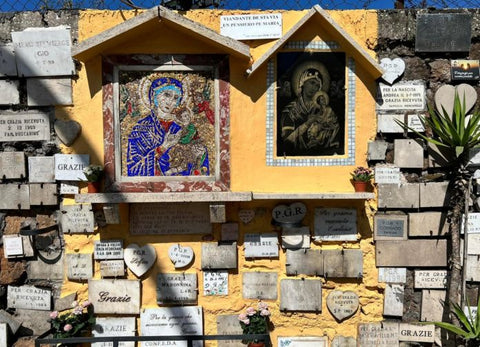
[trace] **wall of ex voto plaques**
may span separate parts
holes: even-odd
[[[2,56],[12,58],[17,71],[3,71],[6,109],[0,119],[2,194],[12,198],[0,202],[4,233],[0,283],[5,290],[1,300],[0,322],[8,323],[5,336],[11,342],[27,334],[39,335],[48,329],[48,311],[66,309],[74,298],[93,301],[100,325],[111,331],[119,327],[142,335],[179,334],[180,320],[165,332],[165,322],[172,317],[184,317],[189,334],[240,333],[237,315],[261,299],[269,304],[274,329],[270,334],[274,345],[307,344],[346,346],[357,341],[360,346],[396,346],[402,341],[432,343],[433,329],[406,324],[439,318],[446,269],[446,240],[441,225],[443,209],[437,198],[445,189],[443,182],[423,183],[422,175],[429,170],[441,170],[441,164],[425,159],[422,147],[395,128],[393,118],[422,111],[441,85],[466,83],[477,89],[474,71],[470,80],[451,81],[453,60],[468,60],[474,66],[479,50],[463,37],[439,40],[435,53],[422,46],[425,33],[414,34],[420,20],[409,11],[337,11],[327,12],[339,27],[326,25],[323,12],[274,12],[282,21],[281,35],[294,31],[284,47],[271,53],[279,39],[244,40],[241,46],[204,31],[204,26],[219,34],[222,16],[239,14],[227,11],[189,11],[183,16],[203,26],[192,33],[190,22],[171,22],[171,12],[164,13],[163,24],[141,17],[139,12],[83,11],[76,17],[53,20],[51,14],[31,14],[31,24],[14,18],[11,29],[1,34],[4,41],[13,41],[13,47],[2,48]],[[182,131],[183,155],[168,156],[159,149],[152,158],[159,164],[151,166],[147,154],[138,162],[134,157],[149,124],[139,121],[153,111],[148,99],[151,82],[158,79],[158,89],[178,90],[172,78],[181,85],[183,103],[193,112],[190,122],[175,118]],[[329,102],[331,129],[292,147],[282,136],[283,114],[298,107],[298,92],[293,86],[307,79],[308,68],[321,75]],[[378,201],[372,194],[354,194],[349,173],[358,165],[368,165],[377,169]],[[81,168],[91,163],[105,165],[104,195],[88,194]],[[474,23],[479,14],[465,11],[472,22],[441,12],[432,20]],[[374,57],[387,72],[377,82],[367,56]],[[184,181],[168,176],[183,166],[192,170]],[[70,35],[76,64],[62,55]],[[60,227],[36,236],[32,245],[30,233],[57,223]],[[470,269],[469,294],[476,297],[476,272]],[[43,23],[48,23],[51,41],[44,41]],[[89,38],[98,40],[83,50],[77,49]],[[207,66],[189,74],[183,66]],[[200,202],[180,203],[177,195]],[[252,61],[254,70],[248,78],[244,74]],[[455,42],[454,47],[440,47],[442,41]],[[200,153],[201,160],[190,160],[192,153]],[[268,60],[258,66],[254,65],[268,54]],[[19,113],[13,104],[29,110]],[[342,41],[347,37],[359,46]],[[479,34],[473,29],[470,41]],[[30,61],[32,54],[43,59]],[[247,57],[240,52],[247,46]]]

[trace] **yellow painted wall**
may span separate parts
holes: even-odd
[[[232,57],[230,66],[231,98],[230,104],[231,176],[231,191],[280,192],[353,192],[349,174],[355,166],[331,167],[301,167],[297,168],[269,167],[265,166],[266,66],[262,67],[251,78],[245,79],[245,64]],[[198,304],[204,308],[204,334],[216,334],[216,315],[227,314],[238,314],[254,301],[242,299],[242,273],[246,271],[277,271],[280,279],[285,278],[285,253],[281,249],[279,259],[245,260],[243,253],[243,234],[275,231],[270,223],[272,210],[280,201],[257,201],[247,203],[227,203],[227,221],[240,223],[238,255],[238,271],[229,271],[229,295],[225,297],[203,297],[203,274],[201,270],[201,235],[143,236],[130,236],[128,232],[128,204],[122,204],[120,209],[122,223],[101,228],[93,235],[66,235],[67,253],[93,252],[93,241],[99,239],[123,239],[126,247],[129,243],[152,244],[157,250],[157,260],[152,269],[142,279],[142,308],[156,307],[156,275],[161,272],[176,272],[167,255],[170,245],[177,243],[194,248],[195,261],[185,272],[197,273],[199,286]],[[378,284],[372,241],[372,220],[375,202],[359,200],[304,201],[309,210],[304,223],[313,230],[314,207],[334,207],[357,208],[359,242],[312,244],[313,249],[360,248],[364,255],[364,278],[360,280],[337,279],[324,281],[322,313],[280,313],[279,308],[280,300],[268,301],[273,312],[272,319],[276,329],[270,334],[275,344],[278,336],[327,335],[331,339],[337,335],[356,336],[356,323],[382,320],[383,286]],[[78,78],[74,83],[74,107],[58,110],[57,118],[76,120],[82,124],[82,135],[71,148],[65,148],[64,152],[89,153],[94,164],[103,164],[103,132],[101,77],[101,58],[97,56],[82,64]],[[375,106],[373,97],[374,81],[357,62],[356,103],[356,165],[366,165],[367,142],[375,136]],[[159,53],[169,49],[173,53],[216,53],[213,47],[205,52],[205,45],[190,41],[182,42],[185,36],[162,30],[147,32],[136,40],[119,43],[103,54]],[[376,11],[335,11],[330,14],[366,50],[376,39]],[[79,24],[79,42],[135,16],[135,11],[82,11]],[[360,308],[354,316],[341,323],[336,322],[326,307],[326,297],[334,289],[356,291],[360,298]],[[189,11],[186,16],[219,32],[220,15],[242,13],[246,12],[210,11]],[[87,284],[66,281],[62,294],[78,292],[81,298],[87,298]],[[283,31],[288,31],[306,12],[283,12]],[[273,45],[273,41],[251,42],[253,59],[257,59]],[[244,225],[238,219],[239,209],[254,209],[257,214],[252,223]],[[294,39],[306,39],[319,32],[309,27],[299,31]],[[214,239],[220,240],[220,225],[214,225]],[[98,262],[96,265],[95,278],[100,279]],[[328,33],[321,33],[323,39],[328,39]],[[129,272],[128,279],[137,278]]]

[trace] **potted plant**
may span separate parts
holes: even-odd
[[[100,182],[103,176],[103,167],[99,165],[89,165],[83,169],[83,172],[87,180],[88,192],[91,193],[96,193],[100,191]]]
[[[267,334],[270,329],[270,317],[271,313],[268,309],[268,304],[264,302],[260,301],[256,309],[252,307],[248,307],[245,312],[246,313],[241,313],[238,317],[240,324],[245,335],[261,334]],[[241,341],[251,347],[260,347],[265,345],[265,341],[260,341],[256,339],[246,339]]]
[[[65,313],[61,314],[57,311],[54,311],[50,313],[51,322],[53,338],[67,338],[79,336],[89,331],[95,322],[93,307],[88,300],[80,304],[76,300],[72,304],[72,309]]]
[[[351,173],[353,184],[356,192],[365,192],[367,189],[367,187],[374,175],[372,170],[370,168],[359,166]]]

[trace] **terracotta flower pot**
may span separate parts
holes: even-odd
[[[248,347],[264,347],[265,345],[265,343],[263,342],[249,342],[248,345]]]
[[[100,192],[100,182],[87,182],[88,193],[96,193]]]
[[[354,187],[355,192],[366,192],[369,182],[361,181],[353,181]]]

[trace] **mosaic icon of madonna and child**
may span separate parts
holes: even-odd
[[[150,73],[146,76],[141,76],[139,72],[121,72],[120,79],[121,83],[120,92],[120,115],[122,150],[122,174],[128,176],[207,176],[214,175],[211,169],[215,167],[215,108],[214,96],[212,92],[214,84],[208,73],[181,73],[177,72],[159,73]]]

